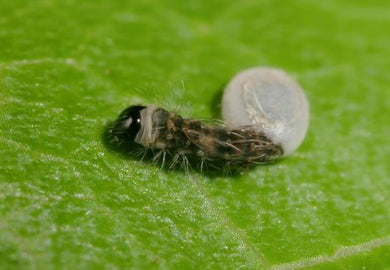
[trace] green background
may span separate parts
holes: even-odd
[[[1,1],[0,10],[0,269],[64,269],[171,268],[290,269],[302,267],[313,269],[390,269],[390,157],[389,135],[390,81],[390,5],[388,1],[314,1],[310,0],[288,1],[52,1]],[[272,66],[284,69],[295,77],[306,91],[311,107],[311,125],[305,141],[295,154],[275,164],[257,167],[236,177],[222,176],[212,177],[195,172],[188,175],[181,171],[168,171],[139,160],[127,158],[106,148],[101,140],[104,126],[130,104],[141,103],[184,108],[184,117],[211,118],[216,116],[221,89],[237,71],[254,66]]]

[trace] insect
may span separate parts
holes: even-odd
[[[222,100],[222,114],[225,125],[212,125],[193,119],[184,119],[175,112],[170,112],[154,105],[148,106],[135,105],[129,107],[123,111],[115,122],[112,131],[115,138],[153,151],[154,155],[153,160],[161,160],[163,166],[168,158],[170,162],[169,168],[174,168],[179,164],[186,168],[195,162],[200,165],[202,171],[205,165],[214,168],[235,168],[246,167],[253,164],[269,162],[291,154],[300,144],[304,138],[308,127],[309,117],[309,108],[307,100],[300,86],[285,73],[279,69],[267,68],[252,68],[243,71],[235,76],[226,87]]]

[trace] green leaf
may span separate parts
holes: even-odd
[[[288,269],[300,268],[321,269],[390,269],[390,167],[389,119],[390,97],[389,85],[390,3],[381,1],[265,1],[70,1],[2,1],[0,8],[0,269],[86,269],[147,268],[170,269],[203,268]],[[127,105],[139,103],[189,108],[183,115],[200,118],[211,118],[218,115],[218,98],[223,87],[237,71],[253,66],[276,66],[294,75],[306,91],[311,104],[311,125],[306,140],[295,154],[275,164],[256,167],[237,176],[209,176],[196,172],[169,171],[137,159],[130,159],[106,147],[102,140],[105,125],[114,119]]]

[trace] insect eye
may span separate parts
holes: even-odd
[[[125,109],[119,116],[115,122],[115,126],[114,130],[116,135],[120,135],[123,139],[130,140],[132,143],[141,127],[141,114],[140,112],[146,107],[144,106],[134,105],[136,106],[131,106]]]

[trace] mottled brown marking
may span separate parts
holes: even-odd
[[[203,125],[200,121],[191,119],[184,119],[175,113],[163,114],[168,117],[159,124],[159,131],[155,145],[160,147],[164,146],[166,151],[184,154],[193,159],[207,160],[215,163],[228,164],[232,166],[245,165],[256,162],[263,162],[273,160],[279,158],[283,153],[281,146],[272,142],[266,135],[262,133],[249,128],[234,129],[230,129],[223,127],[218,127],[207,125]]]

